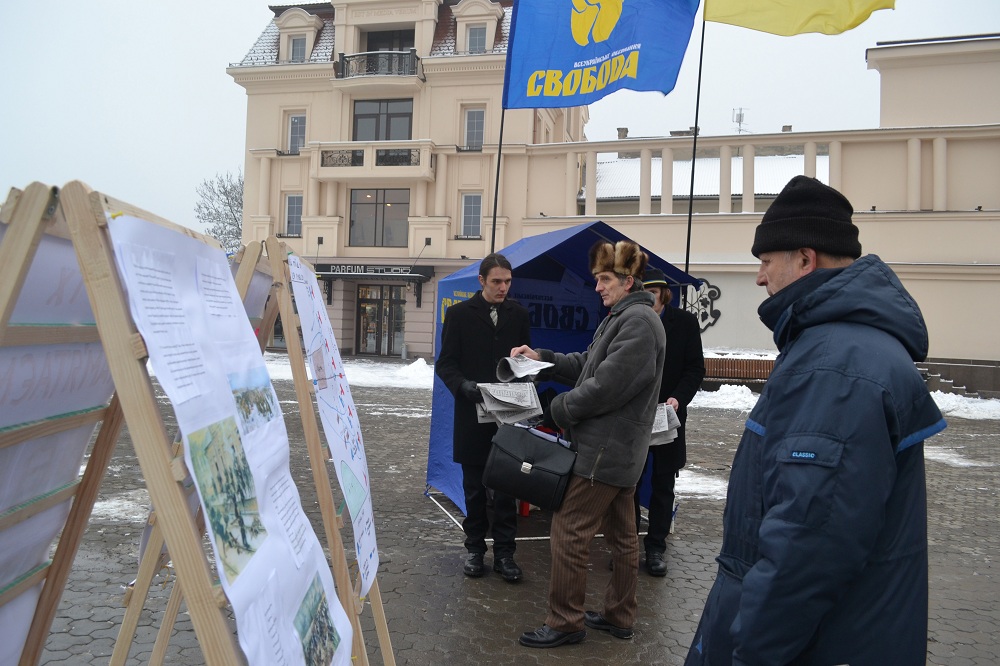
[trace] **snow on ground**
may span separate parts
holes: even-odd
[[[934,438],[925,441],[924,454],[925,460],[933,460],[954,467],[991,467],[993,463],[972,460],[961,455],[952,449],[942,448],[933,446]]]
[[[434,379],[433,366],[420,359],[407,364],[366,359],[350,358],[344,361],[347,378],[351,385],[369,387],[387,387],[432,390]],[[977,399],[934,391],[932,396],[944,415],[973,420],[1000,420],[1000,399]],[[722,385],[718,391],[699,391],[690,405],[690,409],[735,409],[741,411],[749,411],[755,406],[758,396],[745,386]],[[265,356],[265,361],[272,380],[293,380],[287,354],[267,352]],[[705,355],[737,355],[744,358],[753,355],[764,358],[774,356],[772,352],[745,350],[707,350]]]
[[[710,499],[725,500],[728,485],[726,480],[698,470],[697,467],[689,465],[683,469],[677,478],[675,485],[676,492],[682,504],[685,496],[696,496]]]
[[[422,358],[407,364],[395,363],[368,359],[350,358],[343,362],[348,381],[352,386],[405,388],[433,390],[433,366],[427,364]],[[263,357],[272,380],[285,380],[289,381],[293,379],[288,357],[285,353],[266,352]]]
[[[1000,400],[994,399],[977,399],[935,391],[930,393],[944,416],[951,416],[973,420],[1000,420]]]
[[[751,391],[748,387],[739,385],[721,385],[717,391],[698,391],[689,406],[689,410],[696,410],[700,408],[735,409],[742,411],[749,411],[754,407],[759,396]]]

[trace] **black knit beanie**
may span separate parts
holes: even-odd
[[[774,251],[794,250],[806,247],[836,256],[848,256],[855,259],[861,256],[861,245],[858,239],[858,229],[852,222],[853,207],[844,195],[816,179],[800,175],[793,178],[778,195],[764,214],[761,222],[756,229],[755,238],[751,251],[754,256],[759,258],[761,254]]]

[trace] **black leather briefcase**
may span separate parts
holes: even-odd
[[[494,438],[486,464],[483,481],[485,486],[545,509],[554,510],[560,507],[576,458],[576,452],[560,444],[535,435],[528,429],[510,425],[500,425]]]

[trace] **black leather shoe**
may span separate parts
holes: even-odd
[[[463,568],[463,572],[466,576],[473,577],[481,577],[485,574],[484,555],[481,553],[470,553],[467,557]]]
[[[515,562],[513,557],[504,557],[494,560],[493,569],[496,572],[501,574],[505,581],[510,582],[516,582],[520,580],[523,573],[521,569]]]
[[[658,577],[662,577],[666,575],[667,571],[667,567],[663,553],[654,551],[647,551],[645,565],[647,571],[651,576]]]
[[[543,625],[542,627],[534,631],[524,633],[520,636],[519,643],[524,646],[536,648],[551,648],[563,645],[581,642],[586,636],[586,631],[582,630],[575,632],[563,632],[553,629],[547,625]]]
[[[625,628],[614,625],[607,621],[600,613],[586,610],[584,623],[588,627],[599,630],[608,632],[613,636],[620,639],[630,639],[634,637],[634,632],[632,628]]]

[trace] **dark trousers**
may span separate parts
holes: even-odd
[[[485,469],[485,465],[475,465],[463,464],[463,486],[466,504],[466,516],[461,525],[466,535],[465,546],[470,553],[486,553],[487,549],[485,540],[490,527],[490,521],[487,490],[482,481]],[[516,547],[515,542],[517,523],[516,499],[495,491],[493,498],[493,512],[492,531],[494,558],[498,558],[513,556]]]
[[[674,488],[678,469],[673,455],[666,449],[675,443],[650,447],[650,454],[646,462],[646,468],[652,467],[651,478],[651,493],[648,509],[648,530],[643,542],[645,551],[664,553],[666,549],[666,538],[669,532],[675,497]],[[639,530],[641,513],[638,488],[637,487],[634,502],[637,533]]]

